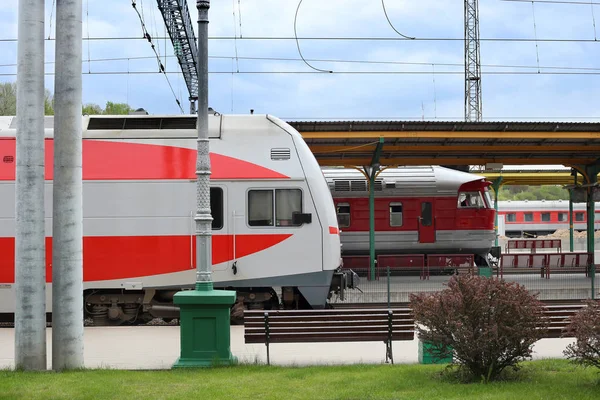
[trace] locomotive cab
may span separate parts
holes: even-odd
[[[462,228],[477,229],[494,229],[494,224],[495,212],[489,191],[489,187],[491,183],[484,180],[478,180],[465,183],[459,188],[457,200],[457,212],[456,217],[457,225]]]

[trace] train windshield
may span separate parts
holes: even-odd
[[[493,202],[491,198],[490,192],[486,189],[484,193],[485,198],[487,205],[489,208],[493,208],[494,206]]]
[[[460,192],[458,198],[458,208],[487,208],[483,197],[480,192]]]

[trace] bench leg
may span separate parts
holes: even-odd
[[[392,365],[393,363],[394,365],[393,356],[392,345],[392,341],[390,340],[388,340],[384,343],[386,343],[386,362],[387,364],[390,360]]]

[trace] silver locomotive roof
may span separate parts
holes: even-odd
[[[407,167],[389,168],[384,170],[377,175],[374,187],[376,196],[456,196],[461,185],[468,182],[477,181],[484,181],[485,179],[477,175],[454,170],[438,166],[409,166]],[[367,179],[360,170],[349,168],[321,168],[326,179],[331,192],[334,197],[361,197],[368,193]]]

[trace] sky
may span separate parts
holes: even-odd
[[[268,113],[287,120],[401,119],[406,120],[464,120],[464,3],[456,0],[385,0],[387,15],[396,30],[418,40],[298,40],[304,59],[383,62],[391,64],[308,61],[315,68],[331,70],[335,73],[318,72],[302,61],[294,37],[294,20],[299,0],[212,0],[209,15],[209,106],[222,113]],[[483,119],[488,120],[598,121],[600,117],[597,96],[600,83],[599,26],[595,27],[596,16],[600,19],[600,7],[589,4],[574,5],[488,0],[479,0],[480,21]],[[92,40],[83,42],[83,102],[104,105],[107,101],[126,102],[135,108],[144,108],[151,114],[182,114],[174,99],[179,98],[185,113],[189,112],[188,93],[169,40],[158,39],[154,41],[167,71],[175,96],[163,74],[125,74],[138,71],[158,72],[157,61],[148,41],[139,40]],[[336,37],[404,39],[388,24],[381,0],[302,0],[298,13],[296,29],[299,37],[331,38]],[[142,38],[141,24],[130,0],[83,0],[83,38],[117,37]],[[163,37],[167,33],[155,0],[137,0],[136,4],[152,37]],[[17,39],[18,0],[2,0],[0,11],[0,39]],[[17,42],[0,40],[0,82],[16,81]],[[55,38],[56,12],[53,0],[45,0],[46,37]],[[48,40],[45,47],[46,73],[54,70],[54,41]],[[195,0],[188,3],[195,31],[197,14]],[[46,88],[53,91],[54,75],[46,75]],[[286,40],[258,40],[257,37],[280,37]],[[125,73],[102,75],[86,74],[108,71]],[[507,39],[539,39],[535,41],[497,41]],[[280,60],[252,60],[248,58],[274,58]],[[95,61],[109,58],[125,58],[112,61]],[[527,76],[505,72],[528,72]],[[578,41],[551,41],[547,40],[574,39]]]

